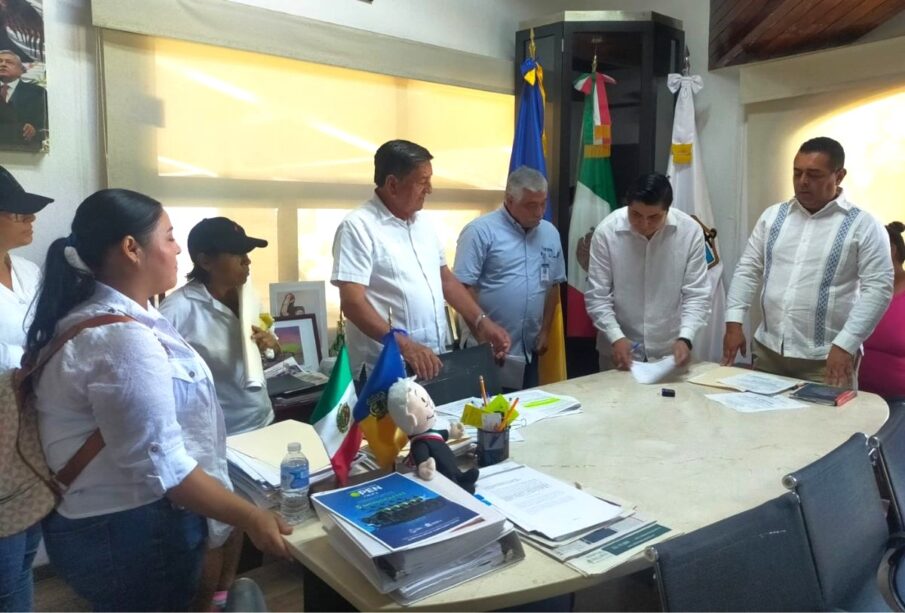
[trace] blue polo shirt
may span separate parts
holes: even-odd
[[[502,205],[499,209],[472,221],[463,229],[458,239],[454,269],[454,273],[461,282],[474,288],[477,293],[479,305],[492,320],[506,329],[512,340],[510,354],[529,357],[534,349],[541,326],[546,295],[550,287],[566,281],[564,260],[559,232],[549,221],[542,220],[540,225],[526,232]]]

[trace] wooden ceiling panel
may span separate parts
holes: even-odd
[[[709,50],[710,69],[781,57],[803,52],[843,45],[854,41],[904,10],[905,0],[711,0],[711,16]]]

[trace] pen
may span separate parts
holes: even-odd
[[[479,376],[480,389],[482,396],[483,405],[486,409],[487,403],[488,405],[488,400],[486,392],[485,384],[483,376]]]

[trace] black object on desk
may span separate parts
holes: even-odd
[[[501,390],[498,366],[496,365],[490,345],[485,343],[477,346],[441,354],[438,356],[443,365],[438,377],[420,382],[437,406],[471,396],[481,397],[479,378],[483,375],[488,396],[497,395]]]
[[[306,423],[310,423],[310,418],[323,391],[325,384],[316,385],[299,379],[291,375],[280,375],[267,380],[267,389],[275,414],[274,422],[292,419]]]

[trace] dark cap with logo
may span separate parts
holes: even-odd
[[[16,179],[4,167],[0,166],[0,211],[21,214],[30,214],[37,213],[54,199],[26,192]]]
[[[189,234],[187,243],[190,256],[194,259],[198,253],[205,253],[211,255],[222,253],[239,254],[245,254],[256,248],[268,246],[268,241],[247,236],[243,228],[233,221],[225,217],[205,218],[193,227]]]

